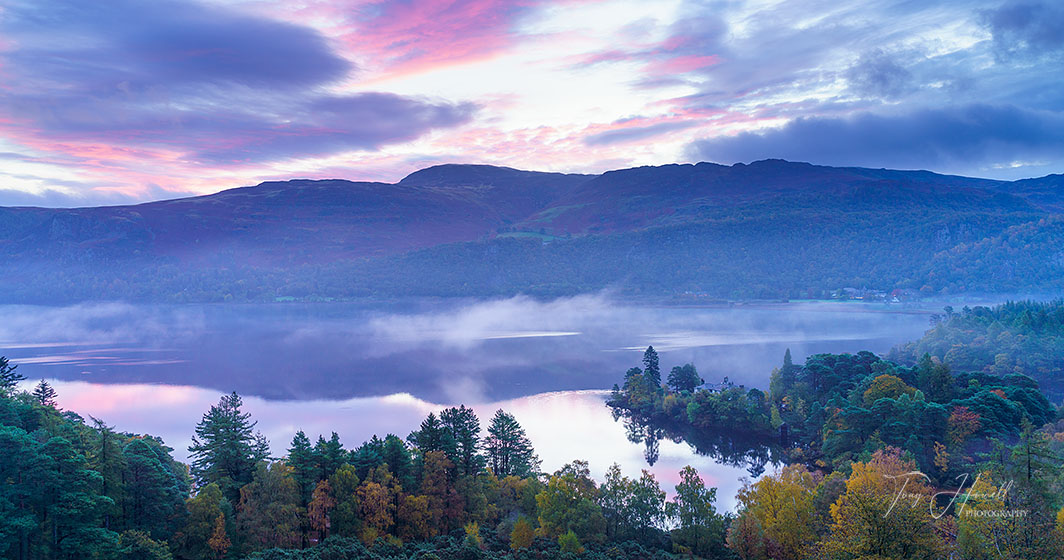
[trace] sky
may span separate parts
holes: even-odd
[[[1008,1],[859,0],[723,1],[571,0],[381,0],[6,0],[0,4],[0,205],[72,206],[128,203],[210,193],[272,179],[337,178],[393,182],[418,169],[441,163],[482,163],[534,170],[591,173],[632,166],[704,161],[728,164],[775,157],[818,164],[917,169],[1008,180],[1064,172],[1064,4],[1058,0]]]

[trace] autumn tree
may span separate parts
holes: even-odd
[[[900,378],[896,376],[888,374],[884,374],[878,376],[873,379],[872,383],[863,395],[864,404],[869,407],[873,405],[878,399],[885,398],[895,399],[904,394],[912,395],[916,390],[909,386]]]
[[[310,526],[317,534],[320,541],[328,537],[330,525],[329,515],[336,506],[337,502],[336,498],[333,496],[331,487],[328,480],[323,480],[317,484],[313,493],[313,497],[308,506],[308,517]]]
[[[509,536],[509,545],[512,550],[518,550],[530,548],[534,540],[535,534],[534,528],[528,518],[524,516],[520,516],[515,522]]]
[[[219,514],[216,518],[212,534],[208,541],[208,545],[211,551],[211,558],[215,560],[220,560],[224,559],[232,543],[227,534],[225,524],[225,518],[223,514]]]
[[[237,522],[240,533],[245,539],[249,552],[274,547],[297,547],[300,542],[302,509],[297,485],[291,475],[293,469],[283,462],[276,462],[269,464],[263,462],[258,465],[252,481],[240,489],[240,499],[237,509]]]
[[[829,536],[823,541],[822,552],[829,559],[850,559],[863,557],[929,559],[942,557],[942,546],[934,532],[930,507],[931,491],[914,462],[901,458],[900,449],[889,447],[875,452],[869,462],[853,462],[852,472],[846,483],[846,490],[831,508],[832,523]]]
[[[212,552],[209,542],[214,535],[216,527],[216,521],[219,516],[223,516],[222,505],[224,498],[220,489],[216,483],[211,483],[200,489],[198,493],[187,501],[187,516],[185,524],[171,540],[171,547],[179,558],[183,558],[191,560],[206,560],[211,558]]]
[[[758,528],[761,541],[754,549],[763,551],[769,557],[781,560],[800,559],[808,556],[808,548],[817,535],[813,532],[815,512],[814,500],[820,477],[809,472],[801,465],[789,465],[776,475],[767,475],[741,489],[737,495],[740,506],[739,517],[753,518],[748,524]],[[729,534],[729,542],[740,539],[738,534]],[[749,539],[749,535],[743,535],[742,539]]]

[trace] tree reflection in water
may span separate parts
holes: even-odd
[[[660,440],[669,439],[676,443],[687,442],[696,453],[713,458],[718,463],[739,468],[745,468],[751,477],[756,478],[763,474],[768,464],[775,466],[782,463],[783,455],[779,442],[772,438],[754,438],[746,436],[699,430],[672,422],[652,421],[640,415],[614,408],[612,410],[614,419],[622,421],[629,441],[644,444],[644,457],[649,465],[653,466],[660,457]]]

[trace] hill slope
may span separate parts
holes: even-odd
[[[8,272],[0,281],[4,301],[46,301],[119,298],[154,300],[271,300],[278,297],[391,297],[409,295],[503,295],[521,292],[554,295],[606,288],[654,296],[694,293],[725,298],[822,296],[842,287],[936,292],[1064,289],[1056,232],[1064,199],[1060,176],[1009,182],[940,175],[928,172],[827,167],[773,160],[727,166],[707,163],[634,168],[593,175],[542,173],[479,165],[441,165],[416,172],[395,184],[297,180],[233,189],[212,195],[129,206],[72,209],[0,208],[0,253]]]

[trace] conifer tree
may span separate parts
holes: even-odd
[[[655,387],[660,387],[661,383],[661,376],[659,364],[659,356],[652,346],[649,345],[643,356],[643,374],[646,379],[647,383]]]
[[[52,407],[56,406],[57,393],[54,388],[43,379],[42,378],[32,393],[34,397],[41,406]]]
[[[19,382],[25,380],[25,377],[15,371],[18,365],[11,365],[6,357],[0,356],[0,398],[4,398],[11,397],[15,392]]]
[[[461,405],[456,408],[450,408],[441,412],[440,421],[449,434],[455,445],[453,452],[448,457],[456,466],[458,476],[469,476],[478,474],[484,466],[484,458],[479,454],[480,436],[480,425],[479,420],[472,409]]]
[[[218,404],[212,406],[196,427],[196,433],[189,448],[192,474],[197,483],[201,486],[216,482],[232,503],[239,499],[239,488],[252,480],[258,462],[267,459],[269,454],[268,443],[260,434],[253,432],[256,422],[251,421],[251,414],[241,411],[242,400],[235,392],[221,398]]]
[[[484,444],[488,459],[488,465],[499,479],[513,475],[523,478],[535,474],[539,467],[539,460],[536,456],[533,447],[524,430],[512,415],[500,409],[495,414],[488,429],[488,436],[485,440]]]

